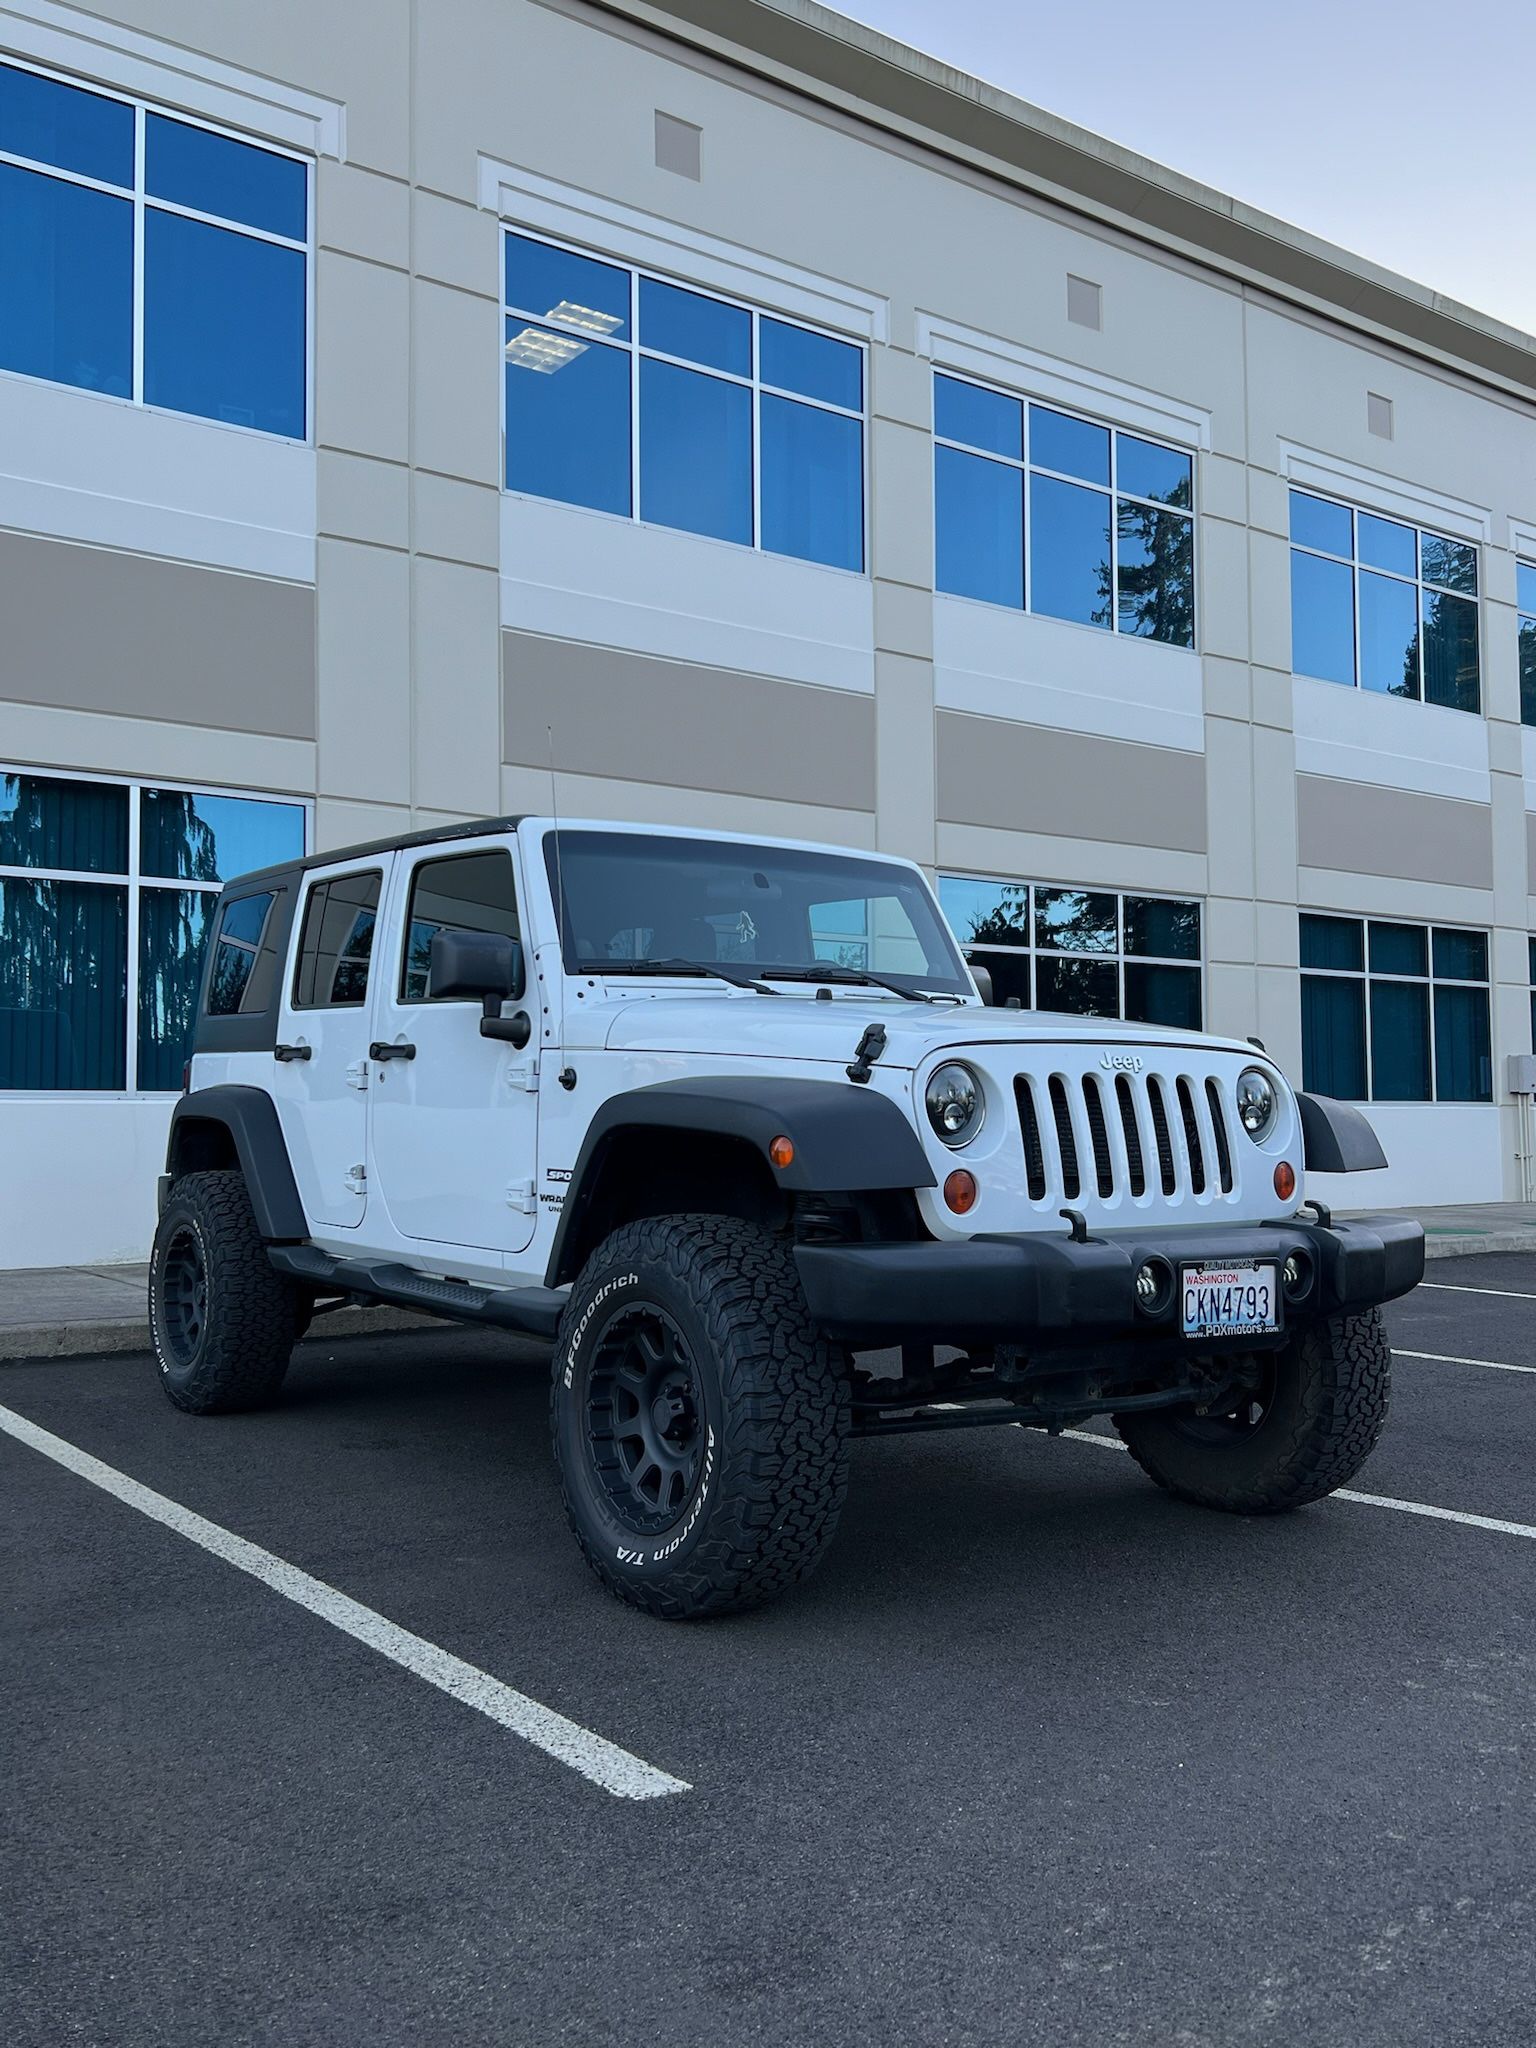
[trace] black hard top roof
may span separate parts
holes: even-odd
[[[398,850],[482,836],[492,836],[515,832],[524,819],[519,815],[471,820],[427,828],[374,841],[314,852],[298,860],[283,862],[233,877],[224,885],[226,890],[275,878],[286,877],[305,870],[393,852]]]

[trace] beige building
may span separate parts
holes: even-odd
[[[1519,1194],[1524,1170],[1506,1056],[1531,1052],[1532,874],[1536,697],[1536,342],[800,0],[273,0],[248,10],[157,0],[87,11],[45,0],[0,0],[0,1157],[0,1264],[141,1255],[207,908],[220,877],[304,843],[320,848],[461,815],[550,808],[576,813],[783,833],[913,855],[937,876],[955,925],[1020,1001],[1257,1034],[1308,1085],[1369,1101],[1394,1165],[1367,1201],[1484,1200]]]

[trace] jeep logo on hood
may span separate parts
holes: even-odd
[[[1143,1064],[1142,1058],[1138,1055],[1127,1053],[1110,1053],[1106,1051],[1101,1057],[1101,1066],[1108,1071],[1121,1071],[1134,1074],[1141,1072]]]

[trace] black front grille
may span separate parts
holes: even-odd
[[[1063,1177],[1063,1195],[1068,1201],[1077,1199],[1082,1192],[1076,1144],[1064,1080],[1059,1076],[1052,1076],[1049,1083],[1049,1091],[1062,1163]]]
[[[1215,1077],[1208,1077],[1205,1084],[1207,1103],[1214,1130],[1220,1185],[1223,1193],[1232,1193],[1234,1186],[1234,1174],[1221,1092]]]
[[[1018,1076],[1014,1085],[1020,1113],[1024,1150],[1027,1187],[1030,1198],[1037,1201],[1044,1198],[1047,1186],[1043,1149],[1038,1115],[1036,1110],[1033,1087],[1027,1076]]]
[[[1134,1097],[1129,1081],[1124,1075],[1119,1075],[1116,1082],[1116,1095],[1128,1160],[1131,1195],[1138,1198],[1145,1193],[1146,1182],[1144,1161],[1139,1124],[1137,1119]]]
[[[1204,1193],[1206,1186],[1206,1173],[1202,1143],[1190,1085],[1186,1079],[1179,1077],[1176,1088],[1190,1166],[1192,1191],[1198,1195]]]
[[[1102,1200],[1109,1198],[1114,1192],[1114,1179],[1108,1132],[1100,1087],[1096,1077],[1088,1075],[1083,1078],[1083,1092],[1093,1152],[1098,1194]]]
[[[1172,1195],[1176,1187],[1173,1146],[1161,1079],[1153,1075],[1147,1085],[1158,1157],[1162,1193]]]

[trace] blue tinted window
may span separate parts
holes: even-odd
[[[180,1089],[183,1064],[190,1055],[208,927],[216,898],[211,892],[158,889],[144,890],[140,896],[137,1084],[141,1090],[170,1092]]]
[[[935,447],[936,499],[936,583],[940,591],[1023,608],[1023,470],[940,445]]]
[[[145,788],[141,795],[141,873],[177,879],[223,882],[250,871],[304,855],[304,812],[300,806],[182,791]]]
[[[1031,939],[1028,884],[943,876],[939,880],[940,903],[949,924],[962,945],[981,944],[1027,948]]]
[[[943,376],[934,377],[935,434],[1010,458],[1023,459],[1023,406],[1018,400]]]
[[[1372,1099],[1378,1100],[1426,1101],[1431,1095],[1428,985],[1408,982],[1373,981],[1369,993],[1371,1048]]]
[[[1105,628],[1110,625],[1110,499],[1107,494],[1037,474],[1030,477],[1030,608],[1036,612]]]
[[[1355,676],[1353,573],[1349,566],[1293,550],[1292,557],[1292,669],[1299,674],[1352,685]]]
[[[1155,510],[1147,505],[1122,499],[1118,500],[1118,630],[1184,647],[1194,646],[1194,520],[1176,512]]]
[[[547,340],[576,353],[545,358],[536,353],[508,360],[506,375],[506,480],[509,489],[623,515],[631,512],[631,360],[627,351],[550,335]],[[516,319],[507,322],[514,345],[519,337],[540,335]]]
[[[857,571],[863,567],[863,498],[862,427],[859,421],[764,393],[761,400],[761,545],[768,550]]]
[[[1201,980],[1199,969],[1159,965],[1127,960],[1124,969],[1124,1015],[1127,1020],[1195,1031],[1202,1029]]]
[[[1520,610],[1527,613],[1536,614],[1536,566],[1520,562],[1517,566],[1517,600]]]
[[[1439,987],[1434,992],[1436,1095],[1440,1101],[1491,1101],[1492,1081],[1489,998],[1487,988]]]
[[[1419,696],[1418,590],[1416,586],[1362,570],[1359,581],[1360,629],[1360,685],[1366,689],[1408,697]]]
[[[1365,1049],[1365,984],[1363,979],[1329,978],[1304,974],[1300,977],[1303,1039],[1303,1088],[1343,1100],[1364,1100],[1367,1092]]]
[[[0,866],[47,868],[93,873],[122,874],[128,870],[128,791],[123,787],[44,776],[0,774]]]
[[[305,436],[306,264],[303,253],[150,208],[145,220],[144,397],[148,403],[297,438]]]
[[[1480,703],[1478,612],[1475,602],[1426,589],[1424,593],[1424,695],[1427,702],[1476,713]]]
[[[1427,977],[1429,971],[1427,933],[1421,926],[1373,922],[1369,932],[1371,969],[1373,973]]]
[[[750,543],[753,537],[751,389],[651,358],[641,363],[640,472],[641,518],[721,539]]]
[[[761,382],[856,411],[862,408],[862,353],[858,348],[763,316],[759,322],[760,376]]]
[[[127,891],[125,887],[28,877],[0,879],[0,1090],[119,1090],[126,1082]]]
[[[1121,433],[1118,437],[1116,452],[1118,490],[1170,506],[1188,509],[1192,504],[1192,461],[1189,455]]]
[[[302,162],[152,113],[146,121],[146,191],[152,196],[302,242],[307,235],[307,172]]]
[[[1421,536],[1422,572],[1424,580],[1461,593],[1475,595],[1477,591],[1477,550],[1472,546],[1424,532]]]
[[[123,397],[132,396],[133,203],[41,174],[0,163],[0,368]]]
[[[1109,483],[1110,459],[1110,437],[1107,429],[1032,404],[1029,409],[1029,457],[1033,465],[1105,485]]]
[[[630,314],[630,277],[628,271],[509,233],[505,237],[507,305],[562,326],[573,326],[590,333],[628,338]]]
[[[1433,959],[1435,975],[1440,978],[1458,980],[1486,981],[1488,974],[1488,947],[1484,933],[1441,928],[1433,933]]]
[[[643,347],[744,377],[751,376],[751,317],[745,310],[705,296],[643,277],[640,284],[640,338]]]
[[[1528,725],[1536,725],[1536,619],[1522,618],[1518,634],[1518,657],[1521,697],[1521,721]]]
[[[132,106],[38,75],[0,64],[0,150],[64,168],[91,178],[129,188],[134,184],[133,160],[135,116]]]
[[[1293,490],[1290,495],[1290,537],[1296,543],[1346,557],[1353,554],[1352,519],[1349,508]]]
[[[1303,913],[1300,917],[1300,963],[1303,968],[1360,971],[1364,965],[1363,928],[1359,920]]]
[[[1410,578],[1416,576],[1418,567],[1416,530],[1361,511],[1357,516],[1359,560],[1364,564]]]

